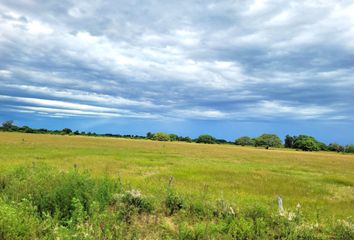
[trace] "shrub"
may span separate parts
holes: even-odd
[[[332,235],[332,239],[341,240],[354,239],[354,226],[353,222],[344,220],[338,220],[335,226],[334,227]]]
[[[152,137],[153,140],[160,141],[170,141],[170,137],[169,134],[161,132],[156,132],[158,133],[155,133]]]
[[[282,144],[281,140],[277,135],[273,134],[263,134],[255,139],[255,145],[258,146],[262,146],[267,148],[272,147],[280,147]]]
[[[300,149],[304,151],[318,151],[322,148],[320,148],[320,143],[314,138],[310,136],[304,135],[299,135],[294,142],[294,143],[293,147],[296,149]]]
[[[249,137],[245,136],[244,136],[242,137],[241,137],[235,140],[235,144],[237,145],[246,146],[254,146],[255,144],[255,140]]]
[[[33,213],[35,209],[31,207],[27,200],[25,200],[19,203],[7,203],[2,199],[0,199],[0,239],[37,239],[38,233],[40,229],[40,225],[39,220],[35,217]]]
[[[122,203],[126,205],[128,207],[133,207],[137,209],[139,213],[144,212],[150,212],[153,210],[153,206],[151,202],[144,196],[142,195],[140,191],[136,190],[132,189],[134,190],[125,191],[121,196]]]
[[[354,153],[354,145],[347,145],[345,148],[345,152],[348,153]]]
[[[177,212],[184,207],[184,201],[182,197],[176,193],[171,189],[168,189],[165,201],[165,207],[166,207],[168,211],[168,215],[172,215]]]
[[[201,143],[212,144],[216,143],[216,139],[213,136],[206,134],[202,135],[200,135],[196,140],[197,143]]]

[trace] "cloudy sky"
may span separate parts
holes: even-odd
[[[53,129],[67,127],[84,131],[90,131],[145,135],[149,131],[165,131],[195,137],[203,132],[230,140],[243,135],[256,136],[262,133],[277,133],[282,137],[286,134],[310,134],[325,142],[354,143],[354,0],[269,1],[265,0],[204,1],[98,1],[94,0],[68,1],[2,0],[0,4],[0,120],[14,119],[16,124]]]

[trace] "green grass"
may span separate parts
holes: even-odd
[[[222,198],[240,207],[246,206],[251,203],[259,202],[276,210],[276,195],[283,198],[285,208],[294,208],[299,202],[302,206],[304,214],[310,217],[320,215],[330,219],[354,216],[354,155],[323,152],[303,152],[284,149],[272,149],[268,150],[249,147],[242,147],[227,145],[207,145],[191,143],[163,142],[97,137],[44,135],[13,133],[0,133],[0,171],[6,171],[20,165],[29,165],[43,163],[64,170],[72,169],[75,164],[80,169],[88,169],[92,175],[99,177],[106,173],[113,178],[121,177],[122,181],[142,190],[147,194],[163,197],[170,176],[174,177],[173,185],[177,192],[196,200],[203,198],[214,200]]]

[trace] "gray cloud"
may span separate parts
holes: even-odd
[[[354,32],[353,1],[212,1],[181,1],[175,2],[153,1],[44,1],[24,1],[1,1],[0,6],[0,107],[13,111],[25,111],[57,117],[91,116],[112,117],[199,119],[255,120],[283,118],[287,119],[353,120],[354,65],[352,60],[354,56]]]

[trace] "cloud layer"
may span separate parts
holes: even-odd
[[[92,117],[97,118],[187,119],[242,120],[303,120],[314,119],[324,121],[354,121],[354,2],[333,0],[303,1],[133,1],[32,1],[28,0],[10,1],[5,0],[0,3],[0,106],[3,112],[24,112],[42,116],[58,118]]]

